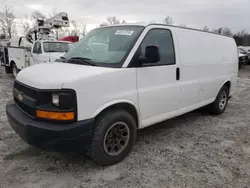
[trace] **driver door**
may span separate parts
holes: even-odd
[[[147,46],[157,46],[159,50],[160,56],[160,60],[156,63],[146,63],[137,68],[137,82],[139,97],[139,104],[142,120],[142,128],[165,120],[173,117],[177,115],[179,102],[180,90],[180,86],[178,74],[179,67],[179,62],[176,62],[175,53],[175,49],[174,45],[171,31],[168,29],[164,29],[160,28],[158,29],[153,29],[149,30],[146,36],[139,47],[141,56],[143,59],[145,56],[145,51]]]
[[[44,58],[42,53],[42,49],[41,42],[37,41],[34,45],[31,56],[31,61],[30,59],[31,65],[41,63],[46,62]]]

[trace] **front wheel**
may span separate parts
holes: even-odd
[[[97,119],[96,127],[94,132],[91,151],[91,156],[95,162],[103,166],[116,164],[124,159],[130,152],[136,140],[136,123],[134,119],[131,114],[124,110],[110,110],[105,113],[98,118]]]
[[[214,103],[212,103],[210,107],[211,107],[211,113],[216,114],[214,115],[219,115],[223,113],[224,113],[225,110],[227,106],[229,97],[229,91],[228,87],[224,86],[223,86],[219,92]]]

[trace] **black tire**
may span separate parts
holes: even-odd
[[[13,63],[12,66],[12,75],[14,79],[18,73],[19,72],[17,67],[15,63]]]
[[[8,74],[12,73],[12,67],[5,66],[5,70],[6,74]]]
[[[210,105],[210,109],[211,113],[215,115],[219,115],[223,113],[226,109],[228,103],[229,95],[229,88],[227,86],[223,86],[220,90],[217,96],[215,101]],[[224,100],[224,104],[223,102]]]
[[[90,156],[94,161],[100,165],[104,166],[111,165],[115,164],[123,160],[130,152],[132,148],[136,141],[137,129],[136,123],[134,119],[131,114],[124,110],[118,110],[110,110],[101,115],[97,119],[97,120],[93,136],[91,151],[89,152]],[[109,154],[106,146],[106,142],[104,140],[110,131],[110,129],[112,130],[113,125],[119,123],[123,122],[126,126],[127,130],[129,130],[129,137],[127,140],[126,144],[119,154],[115,155],[111,155]],[[117,141],[114,142],[117,144]]]

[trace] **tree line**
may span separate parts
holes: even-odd
[[[5,0],[0,0],[0,39],[9,38],[17,34],[16,27],[16,17],[12,6],[8,4]],[[242,30],[235,33],[234,34],[230,28],[214,28],[210,29],[209,27],[205,26],[200,30],[221,34],[227,36],[233,37],[235,40],[238,46],[250,46],[250,33],[245,30]],[[53,16],[60,12],[54,8],[51,12],[46,15],[38,11],[35,11],[21,19],[18,24],[20,24],[22,28],[25,33],[31,28],[36,25],[38,19],[45,19]],[[56,36],[61,35],[77,35],[84,36],[86,33],[86,23],[79,23],[74,20],[70,20],[71,28],[62,28],[56,31],[52,31]],[[106,21],[98,26],[101,27],[110,25],[127,23],[126,20],[120,20],[115,16],[108,16]],[[172,17],[166,16],[162,22],[168,25],[177,25],[183,27],[187,27],[187,24],[175,24]],[[154,20],[149,23],[155,23]]]
[[[237,45],[240,46],[250,46],[250,33],[245,30],[246,29],[237,32],[235,33],[234,34],[230,28],[224,28],[222,27],[218,28],[214,28],[210,29],[209,27],[205,26],[204,27],[200,29],[206,31],[216,33],[231,37],[233,37],[235,40]],[[168,16],[163,20],[163,24],[164,23],[168,25],[173,25],[175,24],[172,17]],[[178,26],[185,27],[187,26],[185,24],[181,24]]]
[[[234,34],[230,28],[224,28],[222,27],[218,28],[214,28],[210,29],[208,26],[204,26],[204,27],[199,30],[202,30],[208,32],[216,33],[227,36],[232,37],[235,39],[237,45],[240,46],[250,46],[250,33],[245,30],[242,30],[235,33]],[[116,24],[119,24],[126,23],[126,20],[120,20],[115,16],[110,16],[112,17],[107,17],[107,21],[101,24],[100,23],[100,27]],[[187,27],[187,25],[185,24],[175,24],[172,17],[168,16],[162,21],[162,22],[167,25],[174,25],[182,27]],[[153,20],[149,22],[151,23],[155,23],[157,22]],[[138,23],[140,23],[139,21]]]

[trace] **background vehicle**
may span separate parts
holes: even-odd
[[[245,50],[241,48],[238,48],[239,58],[239,68],[241,68],[245,65],[250,64],[250,54]]]
[[[2,51],[4,54],[3,62],[3,66],[5,66],[6,73],[12,73],[15,78],[17,73],[22,69],[31,65],[38,64],[36,63],[52,62],[56,59],[65,54],[70,48],[71,42],[65,41],[57,41],[54,39],[50,39],[49,35],[52,28],[53,29],[57,29],[63,27],[68,27],[69,23],[68,18],[66,13],[60,13],[45,21],[43,20],[38,20],[38,25],[30,29],[25,37],[20,37],[12,38],[7,46],[3,47]],[[33,37],[32,35],[36,35]]]
[[[30,48],[29,46],[25,47],[22,42],[17,45],[19,45],[18,47],[12,46],[11,42],[9,47],[5,47],[5,51],[4,56],[5,56],[4,65],[6,69],[6,73],[13,73],[14,78],[20,70],[31,65],[48,62],[53,62],[57,59],[65,54],[70,48],[71,43],[70,42],[42,40],[37,40]],[[21,41],[25,40],[25,38],[21,37],[20,39]]]
[[[66,36],[59,38],[58,41],[68,41],[74,43],[75,43],[79,41],[79,36]]]
[[[137,129],[141,129],[183,114],[207,105],[212,113],[218,115],[223,113],[226,109],[229,97],[235,92],[238,72],[238,54],[235,39],[217,34],[192,29],[156,24],[142,25],[117,25],[95,29],[90,32],[81,40],[61,59],[61,63],[42,64],[30,67],[20,72],[17,76],[14,86],[14,101],[5,106],[10,125],[28,143],[34,146],[50,150],[82,150],[87,149],[89,155],[98,163],[102,165],[111,165],[123,160],[130,152],[136,140]]]

